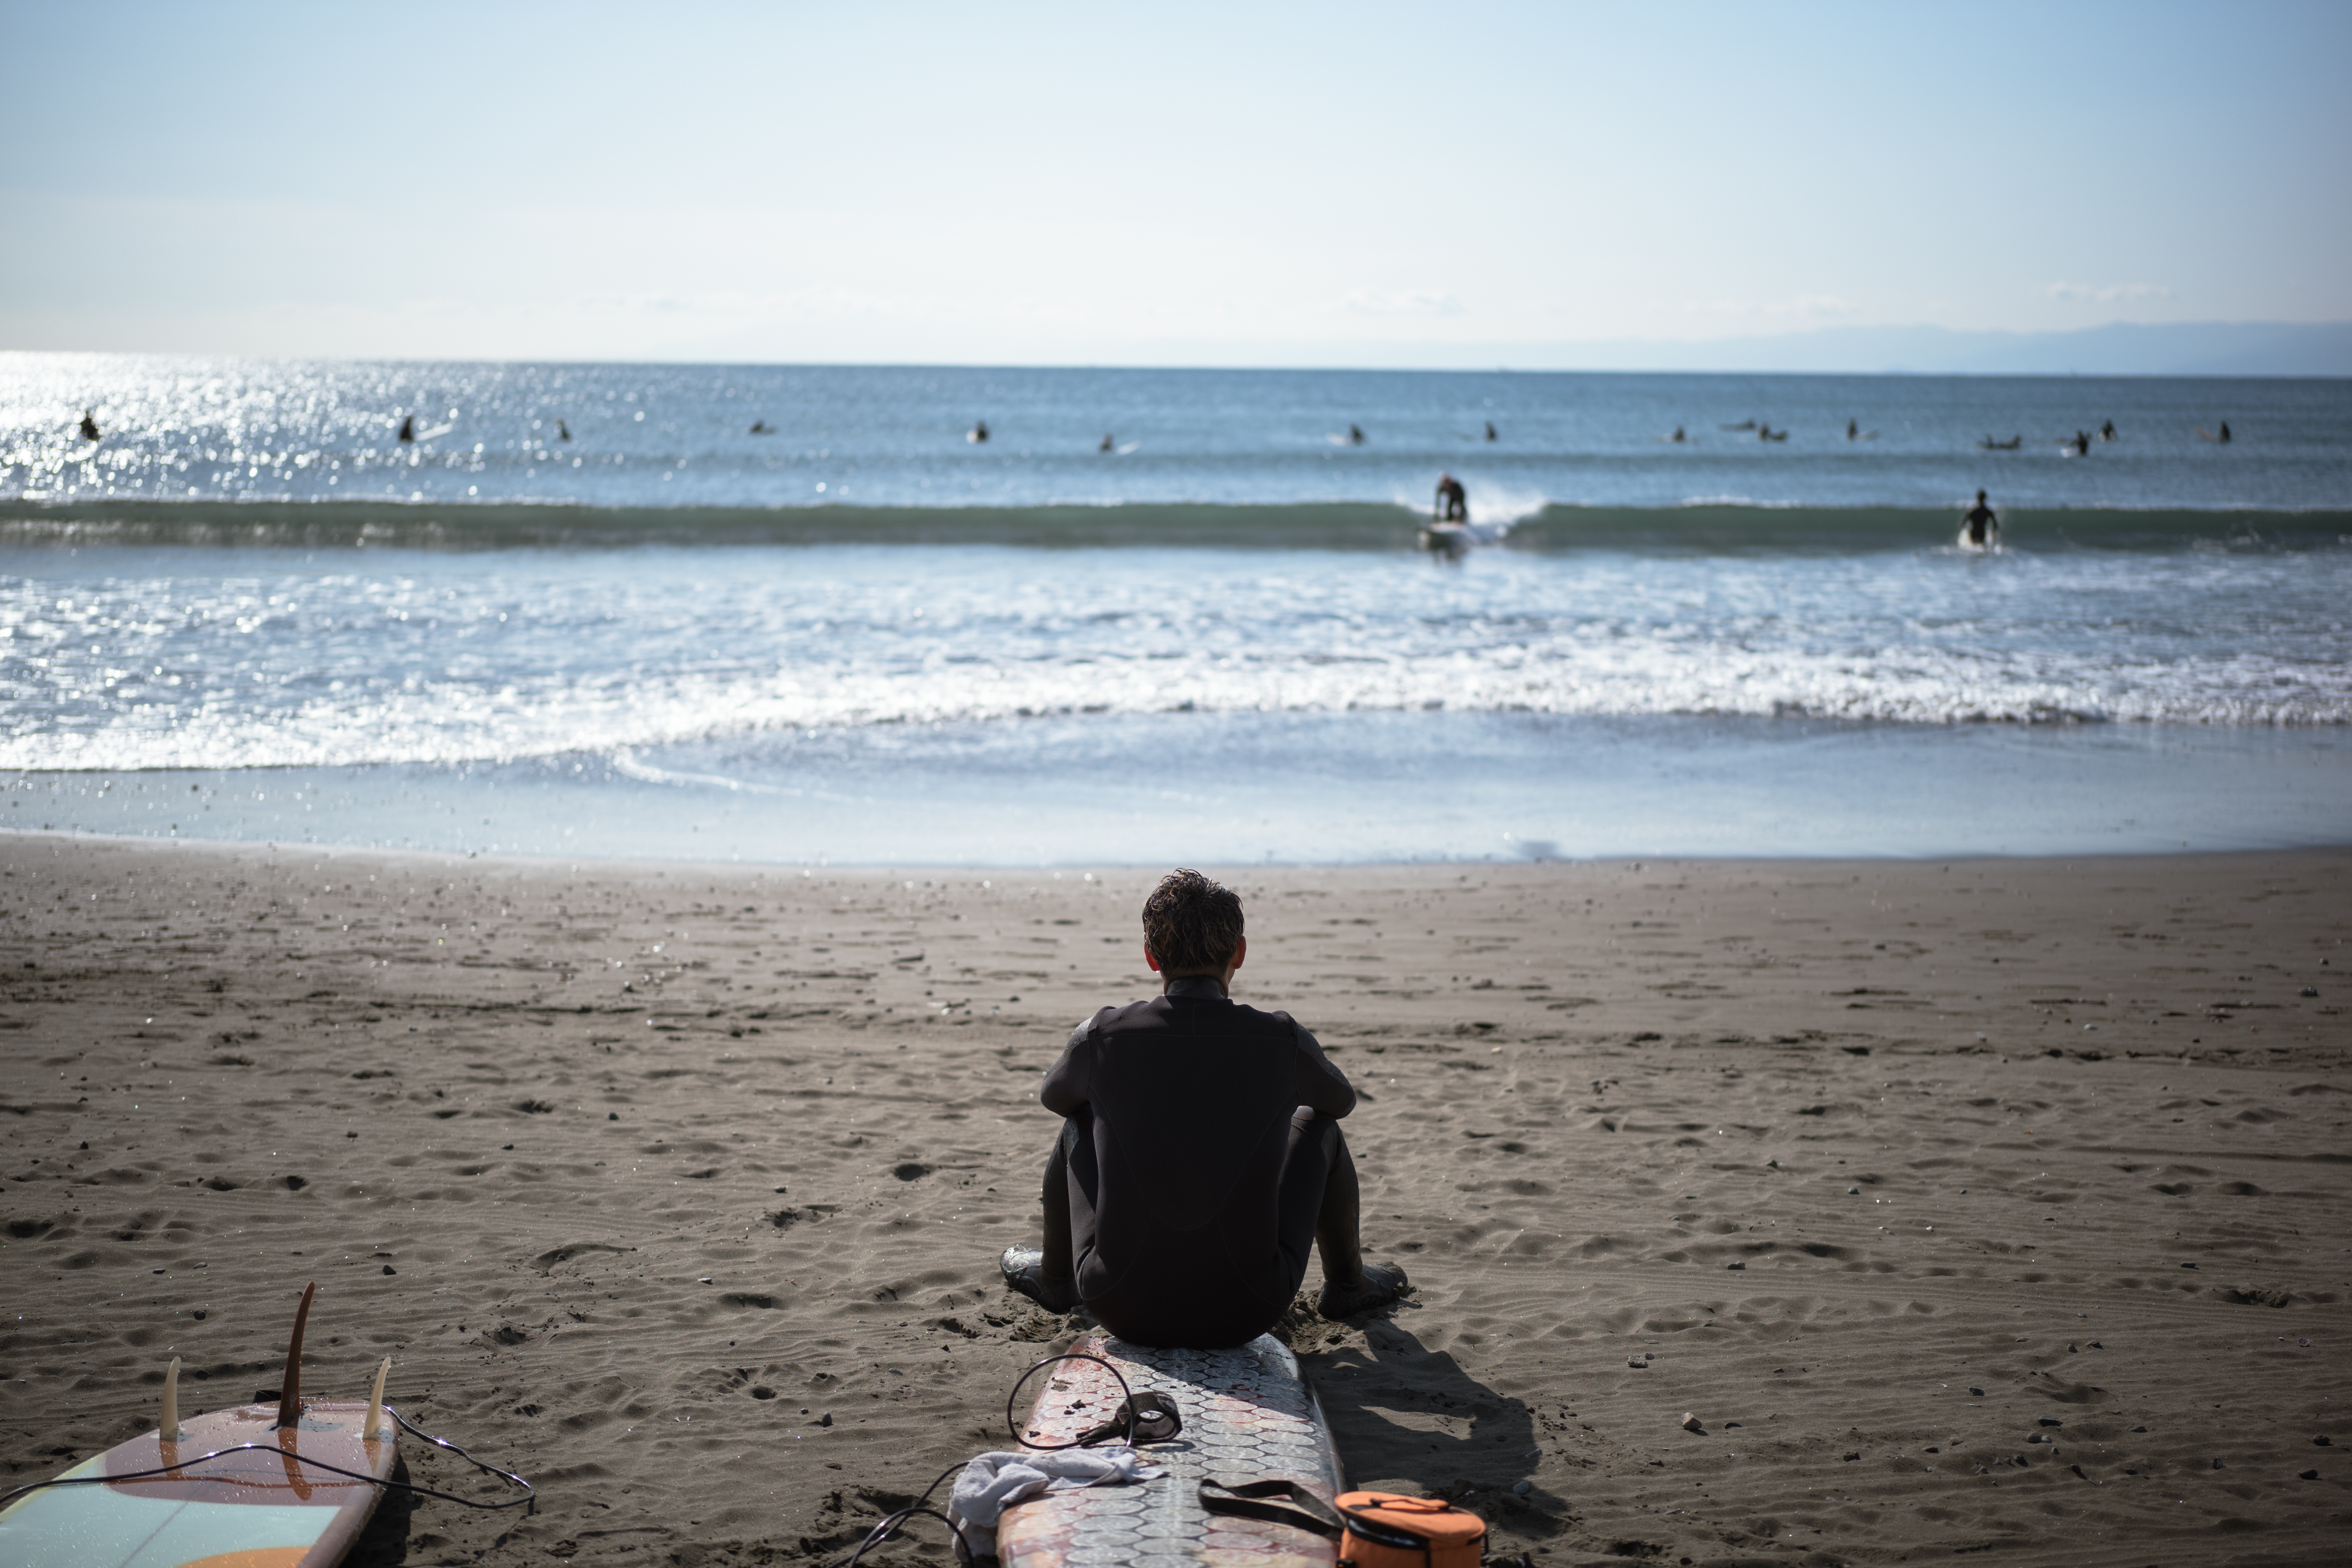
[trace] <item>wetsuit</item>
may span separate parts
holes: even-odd
[[[1998,537],[1999,526],[1996,514],[1988,505],[1979,502],[1965,514],[1963,519],[1968,542],[1972,545],[1986,545]]]
[[[1101,1011],[1077,1028],[1041,1088],[1041,1103],[1066,1119],[1045,1178],[1066,1191],[1078,1295],[1107,1330],[1137,1344],[1221,1347],[1244,1343],[1272,1326],[1287,1308],[1303,1281],[1325,1197],[1345,1201],[1351,1233],[1358,1183],[1338,1122],[1354,1108],[1356,1094],[1308,1031],[1286,1016],[1233,1003],[1212,977],[1172,979],[1166,995]],[[1048,1192],[1049,1216],[1060,1206]]]

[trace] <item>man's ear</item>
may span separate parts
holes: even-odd
[[[1156,973],[1160,970],[1160,964],[1147,944],[1143,950],[1147,964],[1151,970]]]
[[[1238,969],[1244,960],[1247,949],[1246,937],[1238,938],[1226,967],[1229,973]]]

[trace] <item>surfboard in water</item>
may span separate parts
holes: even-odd
[[[1328,1501],[1342,1490],[1343,1473],[1323,1410],[1289,1350],[1268,1335],[1227,1351],[1137,1347],[1108,1335],[1091,1335],[1070,1346],[1070,1354],[1099,1356],[1116,1365],[1132,1393],[1157,1392],[1176,1406],[1184,1427],[1171,1442],[1145,1444],[1141,1451],[1169,1474],[1143,1483],[1052,1493],[1013,1506],[998,1528],[998,1555],[1005,1568],[1171,1568],[1200,1563],[1245,1568],[1322,1568],[1336,1562],[1337,1543],[1286,1525],[1207,1513],[1199,1503],[1196,1488],[1203,1478],[1231,1485],[1277,1478],[1298,1481]],[[1055,1367],[1024,1428],[1027,1441],[1043,1445],[1066,1443],[1118,1413],[1122,1393],[1109,1371],[1090,1362],[1070,1361]]]

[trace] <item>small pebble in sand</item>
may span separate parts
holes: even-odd
[[[2319,1472],[2315,1469],[2298,1472],[2299,1479],[2309,1480],[2316,1480],[2319,1477]]]
[[[2314,1446],[2326,1447],[2332,1447],[2332,1440],[2330,1437],[2323,1435],[2314,1438]]]
[[[1846,1190],[1849,1195],[1859,1195],[1859,1187],[1854,1186],[1850,1186]]]
[[[2300,995],[2305,998],[2316,998],[2319,994],[2317,988],[2313,987],[2305,987],[2301,989]]]
[[[1538,1448],[1529,1449],[1523,1457],[1526,1460],[1532,1461],[1541,1459],[1543,1451]]]
[[[2029,1435],[2026,1440],[2028,1444],[2046,1444],[2053,1441],[2047,1434],[2039,1432]]]
[[[2038,1418],[2038,1425],[2046,1427],[2058,1427],[2063,1426],[2063,1420],[2054,1417],[2043,1416]]]
[[[1744,1261],[1734,1261],[1727,1265],[1727,1270],[1743,1270],[1748,1267]]]
[[[2223,1460],[2218,1458],[2211,1459],[2211,1468],[2217,1471],[2225,1468]]]
[[[1685,1411],[1677,1425],[1683,1430],[1704,1435],[1706,1429],[1695,1413]]]
[[[1629,1357],[1627,1365],[1631,1368],[1640,1370],[1646,1370],[1650,1364],[1651,1357],[1646,1354]]]
[[[1971,1396],[1984,1396],[1984,1390],[1979,1387],[1972,1386],[1968,1390]]]

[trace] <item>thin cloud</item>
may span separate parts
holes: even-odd
[[[1861,307],[1841,297],[1824,294],[1807,294],[1772,301],[1727,299],[1685,302],[1683,308],[1686,314],[1700,316],[1757,316],[1785,319],[1829,319],[1858,314]]]
[[[1341,303],[1352,313],[1379,317],[1449,317],[1468,314],[1467,307],[1456,297],[1449,292],[1414,291],[1390,293],[1359,290],[1349,293]]]
[[[2066,300],[2109,304],[2128,301],[2173,298],[2173,292],[2167,287],[2146,283],[2113,283],[2102,285],[2091,285],[2065,282],[2054,282],[2046,286],[2046,292],[2050,297]]]

